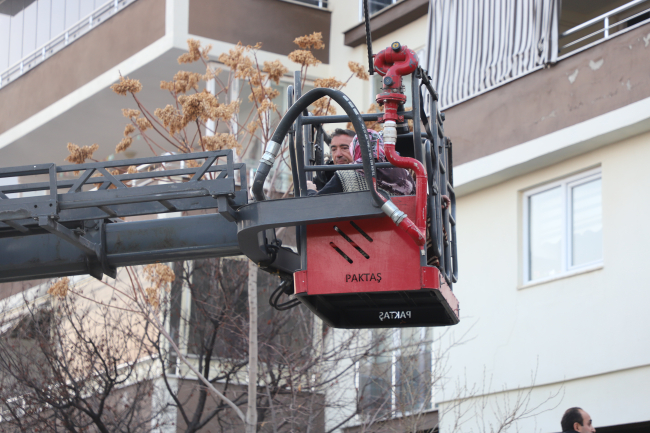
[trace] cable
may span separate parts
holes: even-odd
[[[275,289],[269,298],[269,304],[274,308],[279,311],[285,311],[295,307],[301,303],[299,299],[292,299],[288,301],[282,303],[278,303],[279,300],[283,293],[288,295],[292,294],[293,290],[293,282],[290,280],[283,280],[281,284]]]
[[[371,76],[374,74],[374,66],[372,50],[372,43],[370,27],[369,15],[368,4],[368,0],[364,0],[363,5],[365,24],[366,38],[366,42],[368,54],[368,65],[369,69],[368,71]]]

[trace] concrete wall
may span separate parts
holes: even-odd
[[[294,38],[315,32],[321,32],[326,46],[326,50],[314,50],[315,56],[324,63],[329,63],[328,43],[330,38],[330,10],[283,1],[249,0],[225,1],[203,0],[191,0],[189,4],[189,33],[195,35],[235,44],[254,45],[258,42],[263,42],[263,50],[278,54],[286,55],[298,48],[293,42]]]
[[[524,420],[517,427],[522,431],[556,432],[563,410],[576,405],[584,407],[596,421],[596,426],[638,422],[650,419],[650,411],[643,402],[650,398],[647,374],[650,363],[650,346],[644,343],[650,335],[650,317],[644,312],[650,300],[650,278],[644,270],[647,245],[650,241],[650,230],[646,222],[650,209],[650,177],[647,173],[646,162],[650,156],[650,133],[645,133],[462,197],[458,201],[458,224],[460,280],[455,289],[461,308],[461,324],[439,333],[447,341],[439,350],[449,350],[448,361],[439,368],[448,368],[448,383],[435,394],[442,414],[442,431],[450,431],[455,416],[446,413],[471,388],[480,395],[504,391],[510,392],[510,404],[515,400],[512,390],[535,384],[534,400],[541,401],[547,390],[554,392],[564,387],[561,396],[539,409],[557,408],[545,415]],[[594,167],[602,167],[603,267],[595,270],[534,285],[522,287],[522,195],[525,190]],[[468,426],[459,431],[486,431]],[[461,345],[453,342],[466,341]]]
[[[565,59],[547,69],[540,70],[446,110],[445,132],[454,142],[454,163],[458,165],[503,150],[622,107],[650,96],[650,76],[647,72],[650,67],[650,23],[616,37]]]

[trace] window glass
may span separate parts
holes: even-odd
[[[359,392],[360,396],[359,407],[360,411],[371,414],[388,414],[391,410],[392,358],[392,351],[389,349],[392,342],[392,335],[391,330],[372,330],[371,334],[372,344],[372,350],[375,355],[367,357],[360,362],[359,371]]]
[[[396,371],[397,393],[396,409],[402,413],[429,408],[430,404],[431,376],[431,329],[411,328],[403,328],[400,330],[401,336],[401,352],[399,357]]]
[[[394,1],[396,0],[368,0],[368,5],[369,15],[373,15],[375,13],[396,2]]]
[[[560,273],[562,266],[562,223],[563,219],[562,192],[560,186],[529,197],[529,279],[534,280],[552,276]]]
[[[428,328],[404,328],[400,329],[371,330],[371,349],[373,356],[366,357],[359,363],[359,410],[363,417],[370,418],[380,416],[407,414],[415,411],[431,409],[432,402],[432,330]]]
[[[213,344],[215,356],[233,359],[244,359],[247,346],[241,331],[248,320],[247,291],[248,263],[243,260],[227,259],[207,259],[195,261],[190,280],[191,301],[190,326],[188,338],[188,354],[203,354]],[[216,341],[211,340],[215,328],[219,328]]]
[[[593,262],[602,259],[602,209],[601,186],[601,179],[598,179],[573,187],[572,192],[572,266],[577,266]]]

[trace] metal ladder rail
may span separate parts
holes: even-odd
[[[109,262],[107,249],[106,228],[116,222],[116,217],[181,211],[199,209],[218,208],[219,213],[229,224],[234,222],[234,208],[247,204],[247,181],[244,164],[234,164],[232,150],[227,150],[75,165],[60,166],[45,164],[0,169],[0,177],[14,177],[48,175],[50,181],[4,186],[0,187],[0,242],[0,251],[9,251],[26,257],[30,255],[24,248],[35,248],[24,238],[37,237],[42,244],[55,245],[52,235],[77,249],[86,256],[84,269],[98,278],[105,274],[115,277],[116,269]],[[116,175],[109,172],[108,168],[160,164],[164,170]],[[0,262],[12,263],[0,278],[21,278],[28,270],[13,276],[12,269],[20,268],[20,263],[13,263],[14,256],[3,254]],[[205,161],[197,167],[166,170],[165,164],[199,159]],[[126,182],[138,180],[166,179],[166,184],[127,187]],[[13,193],[47,191],[49,195],[26,197],[10,197]],[[57,175],[75,171],[79,178],[58,180]],[[173,177],[190,176],[190,181],[175,183]],[[236,189],[235,170],[240,172],[240,191]],[[214,165],[220,157],[225,157],[226,164]],[[90,184],[100,185],[89,191],[82,190]],[[32,257],[28,262],[36,264],[39,260]],[[97,171],[101,177],[91,177]],[[33,275],[40,275],[39,271],[34,269]],[[68,189],[63,193],[59,194],[59,189]]]
[[[50,181],[0,186],[0,232],[6,233],[8,226],[23,234],[29,234],[29,225],[33,225],[35,220],[42,216],[54,218],[59,222],[79,221],[102,218],[152,214],[219,207],[215,201],[224,196],[231,207],[247,204],[245,165],[233,162],[232,150],[209,152],[76,165],[58,166],[51,164],[0,169],[0,177],[14,177],[50,174]],[[163,169],[149,172],[113,175],[106,169],[129,166],[138,164],[160,164]],[[198,167],[165,170],[165,164],[172,162],[183,162],[204,158],[204,163]],[[164,184],[140,186],[136,184],[127,188],[125,182],[135,183],[136,180],[153,180]],[[50,194],[42,196],[10,197],[6,195],[41,191]],[[79,178],[56,180],[57,174],[80,172]],[[192,177],[188,182],[172,182],[178,177]],[[240,190],[236,188],[235,170],[239,172]],[[99,186],[96,190],[84,191],[83,188],[93,184]],[[221,157],[226,157],[226,164],[212,165]],[[90,177],[95,173],[99,173],[101,177]],[[206,174],[211,174],[212,179],[207,178]],[[59,193],[60,188],[67,191]],[[111,185],[116,189],[109,189]]]

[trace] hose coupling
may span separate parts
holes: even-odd
[[[392,121],[385,121],[384,126],[383,133],[383,137],[384,143],[388,143],[395,144],[397,140],[396,122]]]
[[[406,216],[406,214],[402,211],[393,203],[389,200],[384,203],[381,208],[383,212],[387,215],[394,221],[396,225],[399,225]]]
[[[269,166],[273,166],[273,165],[281,147],[281,143],[278,143],[272,140],[267,143],[267,145],[264,153],[261,158],[260,162],[265,164]]]

